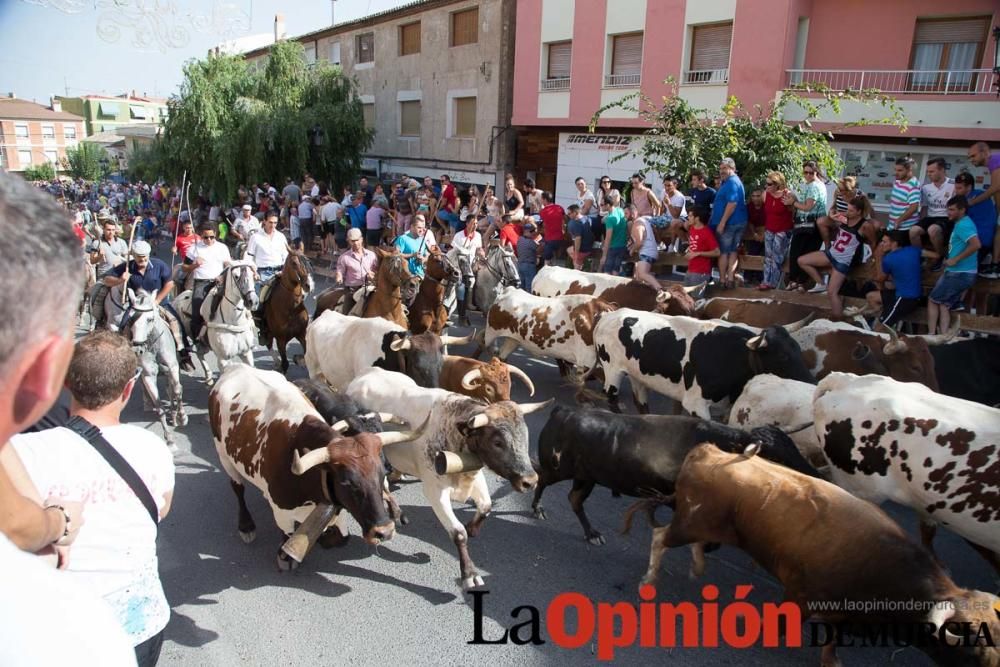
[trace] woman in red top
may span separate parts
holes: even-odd
[[[770,290],[778,285],[782,277],[782,268],[789,249],[791,231],[794,225],[791,207],[784,204],[783,199],[786,192],[786,180],[782,173],[774,171],[767,174],[764,201],[765,257],[763,282],[757,288],[761,290]]]

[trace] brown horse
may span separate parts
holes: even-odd
[[[267,348],[271,350],[276,366],[279,364],[278,355],[280,355],[280,366],[283,373],[287,372],[289,366],[286,351],[287,344],[293,339],[299,340],[304,352],[306,347],[306,331],[309,321],[309,315],[304,303],[306,295],[314,286],[309,261],[302,253],[290,252],[264,306],[264,319],[266,326],[262,334],[262,341]],[[272,341],[276,343],[277,353],[271,348]]]
[[[375,290],[366,303],[362,317],[382,317],[398,324],[404,328],[409,327],[403,300],[408,299],[416,292],[419,279],[411,274],[408,267],[408,257],[395,248],[378,248],[374,250],[379,258],[378,268],[375,281]],[[345,287],[329,288],[317,297],[313,319],[318,318],[324,311],[336,309],[344,297]]]
[[[426,265],[425,274],[416,297],[409,310],[410,331],[415,335],[429,331],[440,335],[447,323],[448,313],[444,300],[449,286],[454,287],[462,277],[459,270],[439,248],[433,247],[430,252]]]

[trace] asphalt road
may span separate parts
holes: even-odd
[[[262,495],[251,487],[245,495],[258,526],[256,542],[246,546],[237,536],[237,503],[218,462],[207,421],[207,388],[198,378],[183,375],[184,397],[190,416],[190,425],[177,430],[177,479],[172,511],[162,524],[159,540],[161,578],[172,609],[160,665],[413,664],[515,665],[532,664],[591,664],[596,662],[596,638],[573,651],[555,646],[544,628],[546,606],[559,593],[576,591],[596,602],[637,602],[637,585],[647,565],[650,529],[641,519],[628,537],[619,534],[623,512],[631,502],[598,487],[587,502],[588,515],[607,538],[606,546],[588,545],[567,500],[569,481],[549,489],[544,497],[548,520],[535,520],[530,513],[530,496],[516,493],[504,480],[487,473],[495,506],[480,536],[470,541],[471,556],[485,577],[483,637],[501,637],[504,628],[528,619],[527,612],[512,620],[511,610],[526,604],[541,610],[542,645],[468,645],[474,634],[473,597],[461,593],[455,549],[425,501],[418,482],[404,484],[394,494],[411,521],[390,541],[375,549],[364,544],[352,519],[352,539],[340,549],[315,549],[295,573],[278,573],[274,560],[281,538]],[[707,574],[697,581],[688,578],[689,551],[672,549],[665,558],[656,598],[661,602],[701,601],[702,585],[716,584],[723,602],[732,600],[737,584],[752,584],[751,603],[781,602],[781,585],[737,549],[725,547],[707,555]],[[615,660],[623,664],[732,665],[816,665],[819,648],[672,649],[635,647],[616,651]],[[997,583],[989,566],[959,539],[941,529],[935,546],[959,585],[995,592]],[[554,363],[516,353],[510,358],[533,378],[539,397],[572,404],[572,391],[563,385]],[[930,665],[917,649],[847,648],[840,651],[846,665]],[[136,395],[122,419],[160,430]],[[533,451],[547,411],[527,417]],[[892,514],[914,533],[917,525],[912,512],[891,508]],[[272,369],[271,356],[261,349],[257,355],[257,367]],[[292,366],[288,375],[292,379],[308,375],[304,367]],[[515,400],[529,400],[521,384],[515,383]],[[471,505],[458,512],[463,521],[473,516]],[[654,413],[668,411],[664,400],[653,404]],[[482,318],[473,316],[473,325],[482,327]],[[802,535],[822,542],[822,535]],[[327,283],[320,277],[317,291]]]

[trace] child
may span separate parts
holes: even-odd
[[[688,211],[688,246],[686,254],[688,261],[688,268],[684,281],[684,286],[694,286],[706,283],[711,279],[712,267],[713,263],[711,258],[719,258],[720,252],[717,240],[711,229],[706,227],[711,215],[706,207],[696,205]]]

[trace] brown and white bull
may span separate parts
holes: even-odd
[[[657,291],[641,281],[600,273],[591,273],[555,266],[546,266],[539,271],[532,282],[532,294],[547,297],[580,294],[593,296],[619,307],[675,315],[694,315],[695,303],[690,295],[702,286],[684,287],[678,284],[673,284]]]
[[[800,304],[776,301],[771,299],[745,299],[718,297],[699,302],[696,316],[700,319],[720,319],[759,328],[775,325],[785,325],[800,321],[810,316],[819,317],[827,316],[828,310]]]
[[[712,444],[701,444],[687,456],[677,478],[673,496],[637,502],[626,514],[626,531],[637,508],[645,509],[652,522],[656,505],[671,504],[674,510],[669,526],[654,525],[649,567],[642,584],[655,584],[665,550],[694,543],[692,575],[704,573],[704,543],[725,543],[742,549],[784,585],[784,600],[798,605],[803,621],[811,616],[811,609],[837,610],[815,612],[816,619],[864,631],[863,624],[928,623],[952,633],[945,644],[933,641],[922,648],[941,665],[978,665],[985,667],[1000,666],[1000,650],[976,641],[976,633],[983,625],[994,640],[1000,633],[1000,599],[988,593],[960,588],[950,579],[927,550],[918,544],[880,509],[834,485],[756,457],[753,444],[745,454],[725,453]],[[836,641],[823,648],[823,666],[840,665],[835,656]],[[844,610],[844,600],[856,604],[855,610]],[[966,636],[962,623],[971,623],[972,633]],[[968,645],[963,645],[960,636],[970,637]]]
[[[1000,410],[934,392],[919,384],[898,382],[882,376],[857,376],[835,372],[820,382],[816,388],[813,405],[814,426],[834,482],[858,496],[879,503],[890,500],[912,508],[920,515],[925,543],[930,546],[935,525],[945,525],[965,539],[1000,571]]]
[[[512,383],[511,379],[512,375],[522,381],[526,385],[530,396],[534,395],[535,389],[531,380],[522,370],[503,361],[496,357],[487,362],[460,356],[445,355],[440,376],[440,388],[482,400],[487,403],[510,400]]]
[[[406,444],[386,449],[386,457],[394,469],[420,478],[424,494],[438,519],[448,532],[458,551],[462,586],[466,589],[483,585],[483,581],[469,555],[468,537],[478,535],[493,505],[481,465],[508,480],[517,492],[529,492],[539,480],[528,455],[529,440],[524,415],[543,409],[553,401],[522,405],[509,401],[501,401],[488,405],[475,399],[444,390],[418,387],[410,378],[374,367],[351,382],[346,393],[366,409],[381,412],[389,405],[404,420],[418,419],[427,425],[421,437]],[[473,461],[471,469],[455,472],[438,472],[438,457],[444,453]],[[451,502],[466,502],[471,499],[476,507],[476,515],[466,526],[455,515]]]
[[[209,395],[209,420],[221,466],[230,478],[239,506],[238,530],[245,543],[254,541],[256,528],[244,499],[245,481],[259,488],[269,503],[278,528],[287,535],[309,516],[319,503],[332,503],[337,511],[325,530],[339,529],[339,534],[325,534],[331,544],[340,543],[348,533],[345,522],[348,512],[362,528],[365,541],[372,545],[390,539],[394,533],[393,517],[389,515],[384,494],[385,474],[380,455],[383,446],[417,438],[421,433],[361,433],[347,438],[327,424],[299,389],[278,372],[261,370],[242,364],[233,364],[225,369]],[[283,570],[292,566],[288,558],[279,550],[278,564]]]

